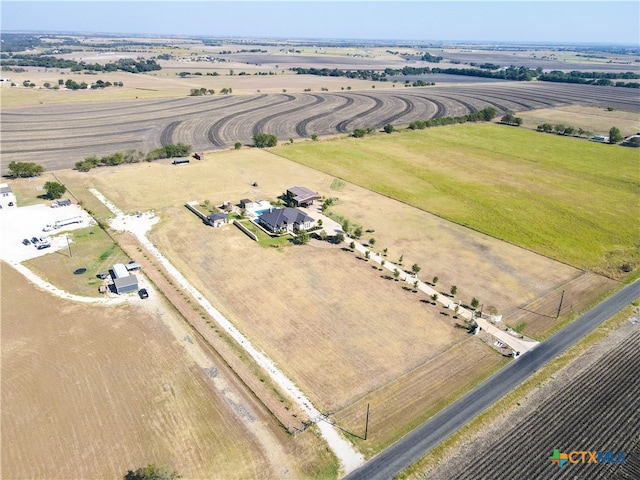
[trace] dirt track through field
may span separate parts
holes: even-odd
[[[310,132],[310,124],[315,127],[311,133],[325,135],[348,132],[356,128],[379,128],[388,123],[399,122],[403,124],[448,115],[462,115],[491,105],[501,113],[578,104],[613,108],[640,113],[640,101],[635,91],[625,88],[534,82],[489,82],[471,85],[447,85],[417,88],[375,90],[370,92],[259,94],[244,96],[189,97],[169,100],[142,100],[102,103],[45,105],[4,109],[0,125],[3,139],[0,151],[5,166],[12,161],[32,161],[34,153],[38,153],[38,161],[49,170],[67,169],[90,155],[102,156],[129,149],[147,151],[168,143],[189,143],[195,151],[233,146],[237,142],[250,145],[255,133],[275,134],[280,140],[305,138]]]

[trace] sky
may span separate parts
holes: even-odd
[[[347,1],[179,1],[12,1],[0,0],[1,27],[3,31],[38,31],[172,35],[269,38],[383,39],[435,41],[456,41],[566,43],[640,44],[640,1],[564,1],[548,0],[526,1],[511,0],[493,1],[377,1],[373,0]]]

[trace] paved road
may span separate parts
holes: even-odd
[[[514,388],[542,366],[557,356],[632,301],[640,296],[640,279],[584,314],[565,328],[513,362],[453,404],[430,419],[347,476],[344,480],[389,480],[404,470]]]

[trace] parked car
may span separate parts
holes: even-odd
[[[39,239],[35,236],[31,238],[31,242],[34,244],[35,244],[39,243]]]
[[[37,249],[42,249],[49,248],[51,246],[50,243],[40,243],[37,245]]]
[[[23,245],[30,245],[30,243],[31,243],[29,239],[26,238],[22,240]]]
[[[140,292],[138,292],[141,299],[145,299],[149,297],[148,291],[144,288],[143,288],[138,291]]]

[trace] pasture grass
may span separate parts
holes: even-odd
[[[553,125],[560,124],[581,128],[594,134],[608,135],[609,129],[613,126],[618,127],[623,135],[633,134],[640,131],[640,116],[636,113],[618,110],[609,111],[605,108],[590,107],[577,105],[573,105],[559,108],[530,110],[516,114],[523,119],[523,126],[534,129],[540,124],[549,123]]]
[[[329,142],[296,144],[274,149],[274,153],[445,218],[459,224],[579,268],[590,269],[613,276],[623,276],[618,269],[623,262],[640,265],[640,241],[637,227],[640,186],[637,150],[571,138],[553,136],[495,124],[470,125],[466,124],[359,139],[350,138]]]
[[[98,288],[103,282],[95,276],[101,271],[107,271],[116,263],[128,263],[129,257],[98,225],[86,228],[72,231],[68,233],[71,245],[71,254],[65,249],[23,262],[26,266],[39,276],[65,291],[82,296],[99,296]],[[81,267],[88,268],[85,273],[76,276],[73,271]]]

